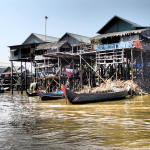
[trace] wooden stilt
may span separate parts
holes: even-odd
[[[91,77],[90,71],[89,69],[89,76],[88,83],[90,88],[91,86],[91,78],[90,75]]]
[[[134,77],[133,72],[133,49],[131,49],[131,79],[132,81]]]
[[[11,61],[11,93],[13,96],[13,61]]]
[[[143,64],[144,66],[143,59],[143,53],[141,49],[141,65],[142,69],[141,73],[142,77],[142,81],[144,79],[143,70],[143,66],[144,68]]]
[[[129,60],[127,55],[126,57],[126,63],[127,67],[126,72],[126,78],[127,80],[130,79],[130,73]]]
[[[35,65],[35,70],[34,81],[37,82],[37,71],[36,66],[37,68],[36,62],[35,64],[34,67]]]
[[[30,64],[31,66],[31,81],[29,82],[32,82],[33,78],[33,71],[32,64],[32,60]]]
[[[25,62],[25,89],[27,92],[27,73],[26,64],[26,60]]]
[[[90,67],[89,73],[89,77],[90,85],[88,86],[92,87],[93,85],[93,84],[92,80],[93,82],[92,77],[92,72]],[[92,67],[92,60],[90,55],[90,64]]]
[[[23,94],[23,77],[22,64],[22,60],[21,62],[21,94]]]
[[[72,58],[73,64],[73,90],[75,90],[75,85],[74,72],[74,58]]]
[[[83,86],[82,75],[82,63],[81,50],[80,53],[80,86],[81,90]]]
[[[74,46],[72,46],[72,54],[74,51]]]
[[[116,81],[118,78],[118,64],[115,64],[116,76]]]
[[[124,71],[125,67],[124,56],[125,55],[124,52],[125,54],[124,49],[122,49],[122,59],[121,72],[122,79],[125,79],[125,69]]]
[[[59,78],[59,87],[61,87],[61,70],[60,57],[58,57],[58,68],[59,74],[58,72]]]
[[[61,77],[62,73],[62,59],[60,57],[60,76],[59,87],[61,90],[62,79],[62,75]]]

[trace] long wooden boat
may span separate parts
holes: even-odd
[[[39,95],[42,101],[43,100],[55,100],[64,98],[63,92],[61,91],[62,92],[58,91],[60,92],[56,91],[58,92],[48,92],[44,93],[44,92],[39,94]]]
[[[112,91],[107,91],[92,93],[84,93],[78,94],[66,89],[66,96],[68,99],[70,103],[75,104],[86,103],[97,102],[101,102],[113,100],[123,99],[124,98],[128,95],[128,91],[123,89],[122,90]]]

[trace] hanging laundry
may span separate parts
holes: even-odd
[[[143,49],[141,40],[135,40],[137,41],[133,41],[133,47],[136,48]]]
[[[73,74],[73,69],[66,69],[66,73],[68,77],[71,77]]]

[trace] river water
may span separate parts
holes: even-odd
[[[66,100],[44,101],[40,101],[38,97],[32,97],[22,96],[16,93],[12,97],[10,93],[0,94],[0,150],[122,150],[126,149],[137,150],[146,150],[150,149],[150,96],[146,95],[142,97],[140,96],[129,99],[119,101],[96,103],[92,104],[80,105],[76,105],[66,104]]]

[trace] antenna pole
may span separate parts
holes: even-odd
[[[45,43],[46,41],[46,34],[47,22],[48,17],[46,15],[45,18]]]

